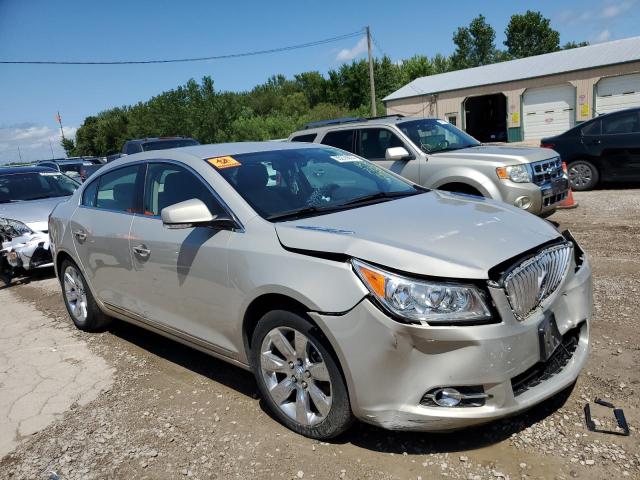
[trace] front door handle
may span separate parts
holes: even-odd
[[[141,258],[145,259],[149,257],[151,252],[145,245],[137,245],[139,246],[132,247],[133,252],[138,256]]]
[[[80,242],[84,242],[87,238],[87,234],[83,230],[79,230],[74,232],[74,235]]]

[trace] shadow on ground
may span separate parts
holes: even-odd
[[[542,420],[554,412],[564,404],[571,392],[568,390],[520,415],[488,424],[450,433],[434,433],[389,431],[362,423],[358,421],[344,434],[330,441],[337,444],[351,444],[371,451],[415,455],[422,455],[434,453],[457,452],[476,449],[500,442]],[[253,398],[259,397],[255,379],[251,373],[171,340],[133,325],[117,321],[108,329],[111,333],[153,354]],[[267,408],[265,402],[260,401],[261,408],[275,422],[277,421]]]
[[[53,267],[48,267],[46,268],[36,269],[30,272],[25,272],[18,275],[12,278],[8,284],[3,281],[0,281],[0,290],[14,287],[20,285],[27,285],[34,281],[38,281],[50,279],[55,278],[55,273]]]

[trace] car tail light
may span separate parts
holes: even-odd
[[[555,144],[551,143],[542,143],[540,144],[541,148],[546,148],[553,149],[555,148]]]

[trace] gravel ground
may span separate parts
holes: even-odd
[[[329,443],[313,441],[289,432],[270,417],[259,400],[253,377],[248,373],[139,328],[117,322],[107,333],[89,334],[74,330],[73,335],[114,369],[113,384],[87,405],[76,404],[42,430],[25,438],[15,450],[0,460],[0,478],[21,479],[166,478],[327,478],[424,479],[448,477],[454,479],[517,478],[565,479],[572,478],[640,478],[640,444],[635,426],[639,425],[640,354],[637,305],[640,291],[640,189],[616,189],[575,194],[580,208],[555,213],[550,219],[571,230],[593,260],[595,287],[595,315],[592,332],[593,347],[586,367],[570,397],[554,399],[520,416],[448,435],[389,432],[358,423],[348,433]],[[14,300],[32,304],[66,330],[70,324],[53,278],[37,278],[27,284],[15,285],[8,290]],[[597,395],[623,407],[633,431],[629,438],[586,431],[581,408]],[[592,408],[602,427],[609,425],[610,410]]]

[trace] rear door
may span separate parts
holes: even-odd
[[[202,200],[214,215],[224,213],[224,207],[210,188],[198,175],[185,166],[172,162],[157,161],[148,164],[143,199],[143,215],[136,215],[131,230],[131,253],[133,260],[133,269],[131,290],[134,301],[131,308],[135,314],[158,327],[170,332],[193,337],[212,345],[226,355],[234,355],[236,350],[229,339],[235,330],[235,316],[229,313],[227,307],[230,294],[227,272],[227,245],[231,237],[239,233],[205,227],[170,229],[164,226],[160,216],[163,208],[177,203],[195,198]]]
[[[602,117],[602,133],[600,137],[600,145],[596,145],[600,150],[604,176],[617,181],[630,181],[640,179],[640,118],[638,110],[631,110]]]
[[[133,267],[129,241],[129,234],[134,215],[139,209],[139,194],[144,173],[144,165],[131,165],[112,170],[96,178],[84,189],[81,204],[74,213],[70,221],[75,249],[82,268],[95,296],[101,301],[111,306],[126,308],[132,304],[130,294],[133,284]]]

